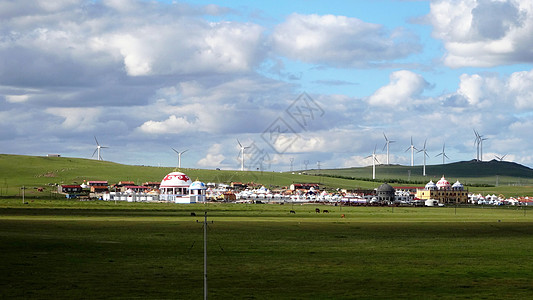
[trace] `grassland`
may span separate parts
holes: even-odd
[[[0,199],[0,294],[0,298],[84,298],[201,299],[203,294],[203,242],[202,215],[205,209],[208,213],[208,247],[209,295],[211,299],[500,299],[525,299],[533,294],[533,211],[513,207],[497,208],[477,208],[319,207],[329,209],[329,214],[315,214],[315,205],[251,205],[229,204],[187,205],[132,203],[111,203],[99,201],[32,200],[26,205],[19,199]],[[288,214],[292,208],[297,214]],[[199,217],[190,216],[194,211]]]
[[[464,183],[491,185],[486,187],[474,186],[467,186],[470,192],[511,196],[533,196],[533,170],[523,166],[507,162],[491,162],[480,163],[466,162],[449,164],[442,166],[428,166],[428,177],[416,175],[421,173],[421,167],[393,166],[378,166],[378,181],[362,180],[371,176],[371,167],[323,170],[308,170],[309,175],[273,172],[244,172],[229,170],[180,169],[193,179],[199,179],[205,182],[256,182],[271,188],[287,186],[293,183],[310,182],[320,183],[325,188],[333,190],[338,188],[353,189],[374,189],[383,182],[391,179],[402,180],[406,182],[392,185],[422,185],[430,179],[437,181],[444,173],[450,181],[459,180]],[[26,187],[25,196],[35,198],[54,198],[55,184],[80,184],[85,180],[106,180],[111,183],[122,181],[134,181],[138,183],[149,181],[159,181],[176,168],[124,165],[111,162],[62,157],[44,157],[0,154],[0,197],[21,196],[21,186]],[[359,179],[336,178],[331,176],[355,177]],[[329,176],[316,176],[320,172]],[[42,192],[37,191],[38,187],[43,188]],[[407,174],[411,169],[411,176]]]

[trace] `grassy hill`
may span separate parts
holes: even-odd
[[[121,181],[134,181],[137,185],[147,181],[161,181],[165,175],[177,169],[168,167],[134,166],[98,160],[63,157],[46,157],[0,154],[0,196],[7,196],[20,195],[20,189],[23,185],[27,188],[26,195],[47,195],[56,190],[55,184],[80,184],[84,181],[97,180],[106,180],[110,183],[117,183]],[[193,180],[199,179],[204,182],[229,183],[233,181],[240,182],[254,182],[263,184],[269,187],[287,186],[296,182],[316,182],[331,188],[345,188],[349,189],[360,188],[371,189],[377,187],[379,183],[365,181],[285,173],[265,172],[245,172],[229,170],[180,169]],[[36,187],[43,187],[45,191],[40,193],[36,192]]]
[[[397,179],[405,181],[420,182],[424,183],[430,180],[439,180],[443,174],[450,181],[458,180],[465,184],[506,185],[529,185],[533,184],[533,169],[527,167],[516,163],[492,160],[487,162],[480,162],[473,160],[452,163],[441,165],[432,165],[426,166],[426,172],[427,176],[422,176],[423,172],[423,166],[418,166],[382,165],[376,166],[376,178],[380,180]],[[324,174],[334,176],[361,178],[368,178],[372,173],[372,166],[367,167],[334,169],[312,170],[307,171],[308,174]]]
[[[458,179],[465,184],[481,184],[492,185],[488,187],[467,187],[474,192],[522,196],[533,195],[533,170],[517,163],[492,161],[483,163],[471,161],[442,165],[426,166],[427,177],[422,177],[422,166],[376,166],[377,181],[370,181],[373,167],[320,170],[308,170],[308,175],[302,174],[224,170],[180,169],[194,180],[198,179],[204,182],[216,182],[229,183],[233,181],[242,182],[256,182],[271,188],[287,186],[293,183],[316,182],[330,189],[340,188],[351,189],[372,189],[378,187],[382,182],[387,181],[396,185],[424,185],[429,179],[437,181],[443,174],[452,182]],[[161,181],[164,176],[177,169],[168,167],[134,166],[96,160],[64,157],[46,157],[0,154],[0,196],[17,196],[21,194],[21,187],[26,186],[26,196],[42,197],[51,196],[56,189],[55,184],[81,184],[85,180],[107,180],[110,184],[122,181],[133,181],[138,184],[148,181]],[[44,188],[44,192],[37,192],[38,187]],[[328,176],[318,176],[323,174]],[[400,182],[395,184],[395,180]]]

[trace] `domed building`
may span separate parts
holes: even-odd
[[[437,185],[430,180],[430,182],[426,184],[425,189],[428,190],[437,190]]]
[[[392,186],[387,183],[384,183],[378,187],[376,191],[378,201],[383,202],[393,203],[395,199],[395,190]]]
[[[442,177],[436,184],[431,181],[427,183],[424,189],[417,189],[416,197],[420,199],[427,200],[431,199],[436,200],[441,203],[451,204],[460,203],[467,203],[468,199],[468,191],[464,189],[464,187],[458,180],[452,185],[447,181],[443,175]]]
[[[191,203],[200,202],[206,202],[206,196],[207,186],[202,182],[197,180],[192,183],[189,187],[189,195],[190,201]]]
[[[442,177],[436,184],[438,190],[449,190],[451,187],[450,183],[445,179],[444,174]]]
[[[192,182],[190,178],[186,174],[179,172],[171,172],[164,177],[161,183],[160,188],[160,200],[165,201],[179,203],[191,203],[191,199],[189,196],[189,188]]]

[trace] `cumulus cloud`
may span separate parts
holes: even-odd
[[[359,19],[342,16],[328,15],[311,15],[291,14],[286,21],[276,27],[271,37],[273,46],[276,52],[290,58],[310,63],[315,63],[341,67],[366,65],[371,62],[382,62],[405,57],[419,50],[419,45],[413,37],[399,29],[394,32],[389,32],[379,24],[367,23]]]
[[[167,120],[159,121],[147,121],[140,126],[139,129],[142,132],[150,134],[173,134],[186,132],[190,132],[194,129],[195,125],[187,120],[183,117],[178,117],[175,115],[170,115]]]
[[[67,108],[55,107],[46,109],[47,113],[63,118],[63,122],[61,123],[61,127],[68,130],[81,131],[90,131],[96,128],[98,124],[99,120],[98,119],[102,112],[101,108]]]
[[[533,28],[533,3],[527,0],[493,1],[461,0],[440,0],[432,2],[428,20],[433,26],[433,35],[437,38],[442,40],[447,51],[444,60],[445,64],[451,67],[464,67],[469,66],[484,67],[533,61],[533,36],[530,34]]]
[[[198,166],[208,168],[214,168],[221,167],[225,158],[225,156],[221,153],[223,150],[222,144],[216,144],[212,145],[209,149],[205,157],[201,159],[197,162]]]
[[[422,76],[407,70],[393,72],[390,76],[390,83],[387,85],[380,88],[372,95],[368,99],[368,103],[372,105],[389,107],[400,110],[405,109],[423,92],[423,90],[429,86],[428,82],[426,82]]]

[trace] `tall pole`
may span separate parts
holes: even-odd
[[[427,155],[425,151],[425,150],[424,148],[424,152],[423,167],[423,176],[426,176],[426,155]]]
[[[208,296],[207,281],[207,211],[205,211],[204,218],[204,299],[207,300]]]
[[[373,179],[375,179],[375,153],[372,158],[373,160]]]
[[[290,170],[292,173],[293,169],[293,164],[294,158],[290,158]]]
[[[25,188],[26,187],[22,186],[22,204],[26,203],[25,202]]]

